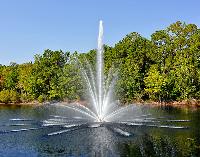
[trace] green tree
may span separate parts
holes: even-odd
[[[119,77],[117,91],[119,96],[121,96],[120,100],[121,99],[125,101],[131,101],[134,99],[141,100],[144,96],[145,98],[144,91],[145,86],[144,83],[144,77],[149,68],[149,67],[151,63],[150,56],[152,48],[152,46],[151,42],[137,34],[138,33],[130,33],[130,34],[126,36],[123,40],[116,44],[114,48],[113,55],[115,59],[116,65],[119,65]]]
[[[164,76],[160,74],[160,72],[158,70],[158,66],[156,65],[152,65],[149,70],[146,77],[144,78],[145,86],[146,86],[145,91],[149,96],[149,97],[151,100],[162,101],[162,89],[164,85],[165,87],[165,81],[166,81]]]
[[[45,99],[50,100],[54,99],[58,99],[61,97],[60,93],[59,82],[59,78],[62,74],[63,72],[63,68],[67,62],[68,61],[69,53],[69,52],[64,53],[63,51],[57,51],[45,50],[43,54],[44,55],[36,55],[35,57],[35,61],[33,67],[33,74],[31,80],[32,90],[31,92],[34,97],[34,98],[38,98],[40,95],[44,95]]]
[[[24,102],[33,100],[33,96],[30,94],[32,94],[31,91],[32,88],[31,83],[32,72],[33,68],[33,64],[31,63],[24,63],[26,64],[22,64],[18,66],[18,75],[19,73],[17,87],[19,89],[20,97],[21,101]]]

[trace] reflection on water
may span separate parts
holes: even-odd
[[[85,122],[85,120],[78,115],[58,108],[48,107],[37,107],[33,108],[29,107],[0,107],[0,156],[82,156],[162,156],[200,156],[200,110],[190,111],[191,110],[172,108],[158,108],[140,107],[140,114],[134,112],[122,116],[126,118],[126,122],[114,123],[93,123]]]
[[[122,144],[120,143],[118,147],[119,147],[120,151],[120,156],[136,156],[140,157],[145,156],[166,157],[170,157],[181,156],[179,157],[186,156],[199,156],[200,154],[199,146],[195,143],[194,139],[187,138],[185,139],[184,137],[180,138],[171,138],[167,136],[159,137],[161,136],[155,136],[146,134],[141,137],[134,143],[128,143]]]

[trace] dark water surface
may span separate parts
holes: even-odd
[[[60,157],[65,156],[79,156],[83,157],[98,156],[160,156],[164,157],[173,156],[200,156],[200,110],[180,109],[170,107],[164,108],[157,107],[151,108],[146,106],[138,107],[130,113],[125,114],[122,116],[130,119],[130,123],[107,123],[99,125],[87,123],[82,125],[81,119],[72,112],[55,107],[38,107],[2,106],[0,108],[0,156],[2,157],[6,156],[13,157],[18,156],[22,157],[35,156],[56,156]],[[76,124],[81,124],[80,126],[73,125],[74,120],[69,117],[76,118]],[[60,123],[65,123],[62,125],[58,124]]]

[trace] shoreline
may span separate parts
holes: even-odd
[[[180,108],[184,109],[185,108],[192,109],[196,109],[200,108],[200,100],[186,100],[182,101],[176,101],[164,102],[148,101],[141,102],[133,101],[134,104],[139,105],[144,105],[152,107],[169,107]]]
[[[34,102],[27,102],[25,103],[0,103],[0,107],[5,106],[9,107],[10,106],[18,106],[21,107],[19,106],[29,107],[33,107],[42,106],[43,104],[42,103]]]
[[[124,105],[131,104],[133,104],[143,106],[158,107],[167,107],[184,108],[188,108],[195,109],[200,108],[200,100],[188,100],[184,101],[175,101],[165,102],[147,101],[133,101],[129,103],[124,103]],[[13,103],[0,103],[0,107],[7,106],[7,107],[12,106],[33,107],[35,107],[47,105],[53,103],[58,103],[56,102],[63,103],[68,103],[66,104],[74,103],[78,103],[85,106],[87,103],[87,101],[83,100],[79,101],[75,100],[76,101],[52,101],[40,103],[36,101],[29,102]]]

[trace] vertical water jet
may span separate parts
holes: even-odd
[[[103,117],[102,116],[103,97],[104,93],[103,94],[104,88],[103,89],[104,84],[104,80],[103,65],[103,51],[104,53],[103,46],[103,24],[102,20],[100,20],[99,25],[99,32],[98,39],[97,56],[97,63],[96,67],[97,77],[97,81],[98,103],[97,102],[98,106],[98,113],[99,121],[102,121]]]

